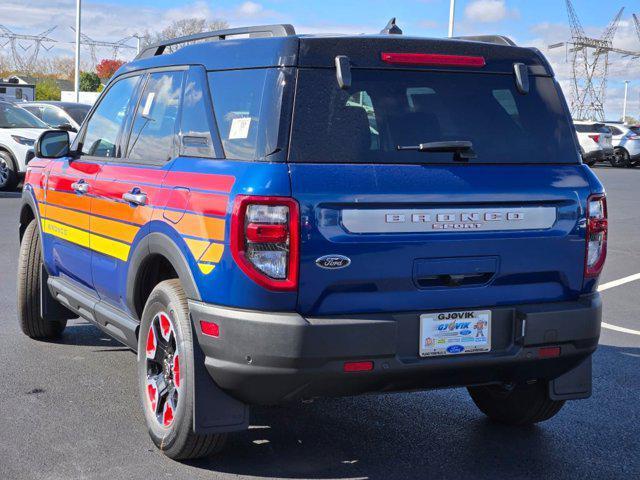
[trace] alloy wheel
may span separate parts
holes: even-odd
[[[172,425],[181,396],[181,373],[180,369],[181,357],[174,324],[169,315],[164,312],[159,312],[153,319],[150,325],[146,345],[146,404],[153,416],[161,427],[168,428]]]
[[[6,160],[1,156],[0,157],[0,188],[4,187],[7,183],[9,179],[10,172],[9,167]]]

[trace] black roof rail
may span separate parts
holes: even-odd
[[[452,37],[452,39],[461,40],[474,41],[495,44],[499,45],[514,46],[518,46],[514,41],[507,37],[502,35],[477,35],[475,36],[464,36]]]
[[[282,37],[294,35],[296,34],[294,27],[289,24],[277,24],[271,25],[254,26],[235,28],[206,32],[170,39],[148,46],[137,55],[135,59],[141,59],[155,56],[162,55],[167,47],[180,44],[208,39],[219,40],[223,40],[230,36],[247,35],[251,38],[262,37]]]

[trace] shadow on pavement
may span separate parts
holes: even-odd
[[[116,340],[112,338],[93,325],[82,320],[71,320],[68,324],[60,338],[55,340],[54,343],[66,345],[105,347],[111,348],[100,349],[95,351],[125,351],[130,350]]]
[[[522,428],[512,428],[494,424],[484,418],[475,408],[464,389],[324,400],[313,403],[266,408],[253,408],[252,429],[231,436],[227,447],[220,457],[189,463],[194,467],[237,475],[269,477],[325,479],[332,478],[404,479],[435,478],[475,479],[516,478],[618,478],[627,475],[635,479],[640,472],[640,429],[637,421],[632,420],[638,399],[640,380],[640,349],[601,346],[594,356],[594,395],[588,400],[568,402],[557,416],[543,424]]]

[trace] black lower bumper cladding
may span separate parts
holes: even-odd
[[[210,305],[191,300],[189,305],[207,371],[219,387],[233,397],[248,404],[275,404],[287,401],[323,396],[340,396],[376,392],[384,392],[537,380],[550,381],[550,397],[558,399],[584,398],[590,394],[590,356],[596,349],[600,333],[601,303],[599,293],[568,302],[522,305],[492,308],[492,352],[484,353],[422,358],[418,354],[419,317],[423,312],[413,312],[305,318],[296,313],[257,312]],[[370,361],[374,364],[370,371],[345,372],[345,362]],[[219,327],[219,336],[215,338],[202,334],[199,321],[215,322]],[[542,355],[541,347],[559,347],[555,356]]]

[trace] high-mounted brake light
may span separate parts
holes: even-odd
[[[589,197],[587,205],[586,244],[585,267],[585,277],[591,278],[600,275],[606,258],[608,229],[607,208],[606,198],[604,194],[597,194]]]
[[[437,54],[415,53],[391,53],[383,52],[381,55],[382,61],[386,63],[400,65],[413,65],[436,66],[455,66],[481,68],[486,65],[485,58],[481,56],[471,56],[455,55]]]
[[[231,249],[234,260],[246,275],[258,284],[270,290],[279,291],[289,291],[297,289],[298,279],[299,253],[299,209],[296,201],[288,197],[246,196],[237,195],[234,203],[231,226]]]

